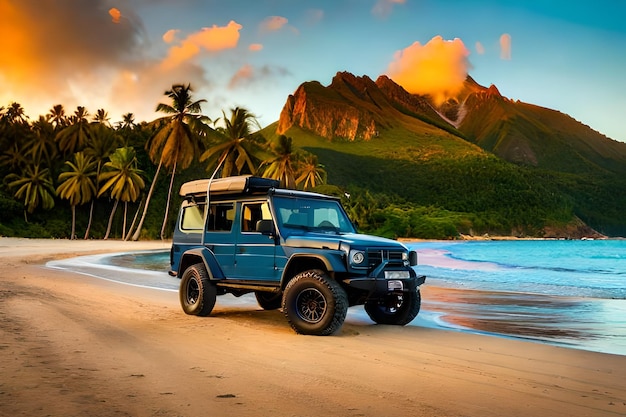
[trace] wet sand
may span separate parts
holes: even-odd
[[[294,334],[279,311],[263,311],[246,303],[218,303],[213,315],[203,319],[182,314],[176,292],[131,286],[41,266],[48,260],[90,253],[148,249],[157,249],[161,242],[37,241],[0,239],[0,415],[101,416],[319,416],[552,416],[559,415],[614,416],[626,415],[625,356],[596,353],[510,339],[416,326],[376,326],[349,315],[339,334],[329,337],[308,337]],[[423,297],[432,305],[472,305],[471,298],[487,306],[494,295],[425,286]],[[454,315],[442,308],[439,312],[454,321]]]

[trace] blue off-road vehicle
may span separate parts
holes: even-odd
[[[238,296],[252,292],[263,309],[281,309],[297,334],[330,335],[342,326],[349,306],[362,305],[371,319],[379,324],[407,325],[419,312],[421,299],[419,288],[426,278],[417,275],[413,268],[417,263],[417,253],[396,241],[378,237],[358,234],[337,198],[315,193],[281,189],[277,180],[250,176],[239,176],[213,180],[205,179],[183,183],[180,193],[183,198],[171,249],[171,274],[181,277],[179,293],[181,305],[186,314],[208,316],[214,307],[217,295],[229,293]]]

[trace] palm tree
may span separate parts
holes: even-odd
[[[326,182],[326,173],[322,165],[318,163],[318,159],[316,155],[310,154],[304,158],[300,166],[299,173],[300,174],[296,180],[297,184],[301,185],[304,190],[316,187],[316,186]]]
[[[90,133],[89,123],[87,119],[88,113],[84,107],[78,106],[73,116],[70,117],[69,121],[69,125],[58,132],[55,138],[61,151],[66,155],[70,155],[78,151],[82,151],[86,147],[90,140],[91,132]]]
[[[9,174],[6,178],[9,188],[16,190],[14,196],[24,202],[25,210],[24,214],[26,223],[28,222],[27,213],[33,213],[40,205],[46,210],[50,209],[54,207],[54,198],[55,192],[50,172],[48,168],[42,168],[39,163],[33,163],[25,166],[19,175],[14,173]]]
[[[27,161],[26,155],[27,153],[23,145],[21,145],[17,142],[12,142],[0,155],[0,167],[7,167],[10,172],[18,172],[21,166],[25,165]]]
[[[113,152],[121,145],[122,141],[121,137],[114,132],[112,128],[102,123],[95,122],[90,125],[90,140],[88,145],[85,149],[85,154],[93,158],[97,165],[96,172],[96,189],[99,189],[100,174],[104,163]],[[95,203],[95,199],[91,199],[91,203],[88,224],[85,233],[84,239],[88,238],[92,221],[93,211]]]
[[[224,135],[225,139],[218,139],[214,146],[211,147],[200,156],[200,162],[208,160],[207,171],[213,168],[218,169],[221,162],[223,161],[223,165],[221,173],[221,177],[227,177],[235,174],[239,175],[245,172],[253,173],[257,170],[258,159],[257,155],[260,154],[260,147],[251,138],[253,127],[260,127],[255,115],[249,112],[244,108],[237,107],[231,109],[231,117],[227,118],[225,113],[223,112],[225,128],[217,129]]]
[[[58,152],[57,144],[54,140],[55,134],[53,125],[45,116],[40,116],[39,119],[32,124],[32,132],[26,144],[29,156],[35,160],[42,160],[48,167],[52,167]]]
[[[24,108],[20,104],[16,102],[12,102],[9,107],[5,111],[4,116],[9,123],[18,124],[26,124],[28,117],[25,113]]]
[[[109,126],[110,126],[110,119],[107,112],[103,109],[98,109],[93,119],[94,122],[103,124]]]
[[[208,127],[206,123],[211,121],[208,117],[201,115],[201,106],[206,100],[191,101],[191,85],[176,84],[164,94],[172,100],[172,105],[160,103],[157,106],[156,111],[170,114],[153,122],[157,129],[155,133],[146,144],[146,148],[153,163],[158,163],[158,167],[147,197],[142,216],[133,236],[133,240],[138,240],[148,207],[161,167],[164,166],[172,172],[168,193],[164,218],[161,230],[161,238],[163,239],[168,216],[172,187],[177,168],[186,169],[191,163],[195,155],[199,153],[201,146],[201,135],[206,133]]]
[[[114,153],[110,155],[110,161],[104,164],[104,170],[100,176],[100,180],[104,182],[98,193],[98,197],[109,190],[111,197],[115,199],[114,205],[110,215],[106,233],[103,239],[108,239],[110,233],[112,221],[119,201],[124,201],[124,217],[122,231],[122,239],[126,238],[126,228],[127,210],[128,202],[135,202],[138,198],[142,189],[146,186],[142,176],[144,172],[137,168],[137,161],[136,154],[133,148],[129,147],[123,147],[117,149]]]
[[[266,160],[262,163],[260,168],[265,167],[263,175],[270,178],[276,179],[280,181],[281,187],[295,189],[296,185],[296,179],[295,179],[297,160],[298,155],[295,150],[292,143],[292,138],[280,135],[276,143],[274,144],[273,149],[276,154],[275,158]]]
[[[62,104],[57,104],[52,107],[47,116],[51,117],[49,118],[50,122],[54,125],[55,132],[63,128],[67,125],[67,118],[65,114],[65,110]]]
[[[69,200],[72,210],[72,220],[71,239],[75,239],[75,229],[76,207],[77,205],[89,202],[96,194],[96,188],[94,180],[96,176],[96,162],[90,157],[81,152],[74,153],[74,161],[65,161],[71,170],[59,174],[59,180],[60,184],[57,188],[57,192],[60,198]]]

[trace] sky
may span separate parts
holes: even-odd
[[[345,71],[375,79],[384,73],[412,93],[429,94],[441,102],[454,93],[468,74],[483,86],[496,85],[502,96],[561,111],[615,140],[626,142],[626,0],[529,0],[523,1],[457,0],[95,0],[0,0],[0,107],[19,102],[32,120],[47,113],[56,104],[62,104],[69,115],[82,105],[94,116],[99,108],[107,111],[112,123],[121,121],[123,114],[133,112],[136,121],[150,121],[160,116],[155,111],[158,102],[170,103],[164,93],[175,84],[191,84],[194,99],[204,99],[203,113],[215,120],[237,105],[256,115],[262,127],[277,121],[288,96],[303,82],[316,80],[327,86],[337,72]]]

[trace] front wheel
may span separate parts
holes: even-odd
[[[275,293],[259,291],[255,291],[255,296],[259,306],[265,310],[275,310],[281,307],[282,300],[282,296],[283,296],[282,292]]]
[[[344,289],[335,281],[319,270],[309,270],[296,275],[286,286],[283,299],[283,311],[292,328],[299,334],[314,335],[319,335],[323,336],[333,334],[341,327],[346,317],[348,305],[348,298]]]
[[[179,289],[179,297],[182,308],[185,313],[190,315],[207,316],[211,313],[216,301],[217,292],[216,287],[210,280],[203,262],[189,266],[183,273]]]
[[[370,318],[375,322],[379,324],[401,325],[405,325],[409,323],[416,317],[419,312],[421,303],[421,298],[419,290],[411,292],[399,294],[390,293],[380,300],[367,301],[364,306],[365,310]]]

